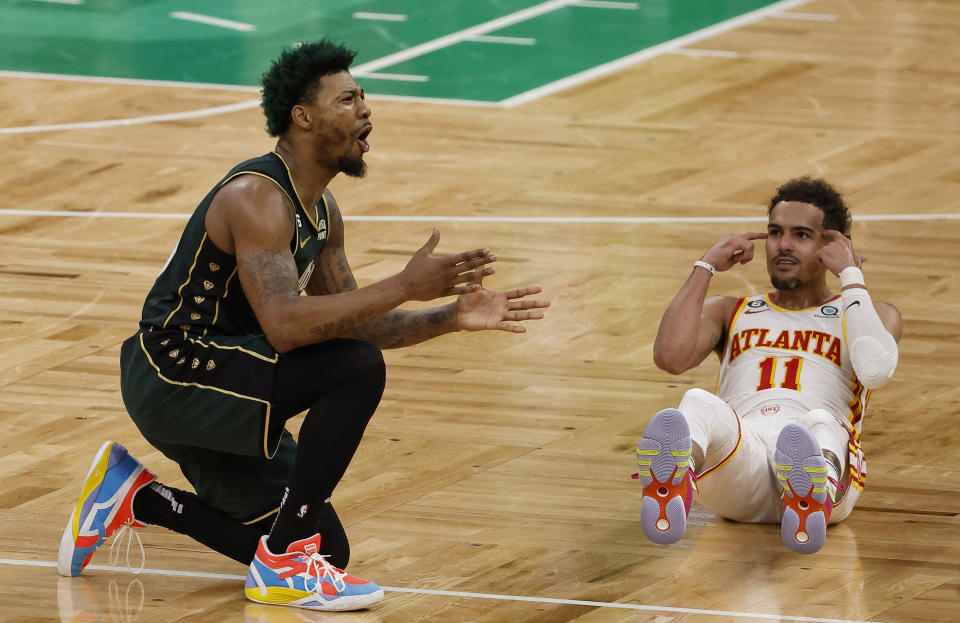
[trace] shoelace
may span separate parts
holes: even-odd
[[[321,581],[325,578],[329,578],[331,582],[338,592],[342,592],[345,588],[345,583],[343,579],[347,574],[343,571],[335,567],[325,559],[329,556],[314,553],[307,556],[307,574],[317,579],[312,591],[317,592],[321,592]]]
[[[133,520],[131,519],[117,529],[112,541],[110,551],[110,565],[117,566],[120,561],[121,555],[125,549],[125,564],[130,571],[135,574],[139,574],[145,567],[145,551],[140,537],[133,525]],[[135,541],[140,551],[140,563],[139,568],[134,568],[130,562],[130,550]]]
[[[828,496],[830,494],[831,502],[835,504],[839,496],[837,494],[838,491],[843,491],[847,488],[843,484],[832,477],[828,475],[827,477],[828,483],[834,486],[832,489],[828,487]]]

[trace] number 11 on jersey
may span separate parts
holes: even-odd
[[[760,369],[760,380],[756,389],[759,391],[773,388],[778,365],[778,357],[767,357],[758,364]],[[785,372],[784,379],[780,386],[781,388],[799,391],[800,389],[799,376],[802,365],[802,359],[799,357],[793,357],[784,363]]]

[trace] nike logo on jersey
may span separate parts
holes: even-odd
[[[854,300],[856,301],[851,302],[845,309],[845,311],[856,305],[860,305],[860,301]]]
[[[753,310],[747,310],[743,313],[748,314],[752,314],[761,313],[767,311],[771,308],[765,308]]]
[[[300,247],[301,249],[305,247],[307,243],[311,240],[312,236],[309,236],[304,239],[300,241]]]

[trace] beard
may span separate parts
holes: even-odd
[[[347,156],[341,156],[338,161],[338,166],[340,171],[351,177],[362,178],[366,175],[366,164],[363,160],[362,157],[354,158]]]
[[[796,277],[787,278],[771,277],[771,283],[776,290],[787,291],[799,288],[803,283],[800,278]]]

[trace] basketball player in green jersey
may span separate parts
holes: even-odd
[[[523,333],[522,321],[542,318],[547,301],[532,298],[540,287],[491,292],[481,285],[498,257],[485,248],[444,256],[433,255],[440,237],[437,229],[397,275],[358,289],[344,252],[344,229],[340,209],[326,185],[340,172],[362,178],[372,125],[364,93],[348,71],[356,53],[325,40],[285,51],[263,77],[263,105],[269,134],[279,137],[274,152],[238,164],[201,202],[146,299],[139,331],[122,345],[121,388],[127,410],[147,440],[179,465],[197,494],[166,487],[118,444],[106,442],[95,459],[60,544],[59,568],[62,575],[78,575],[105,538],[122,525],[160,525],[186,535],[250,567],[245,594],[255,601],[315,609],[344,610],[366,607],[383,597],[379,586],[344,573],[350,546],[329,498],[350,462],[383,391],[385,376],[381,349],[411,345],[452,331],[498,330]],[[454,295],[454,303],[418,311],[395,309],[407,300],[427,301]],[[285,428],[285,421],[307,409],[297,443]]]

